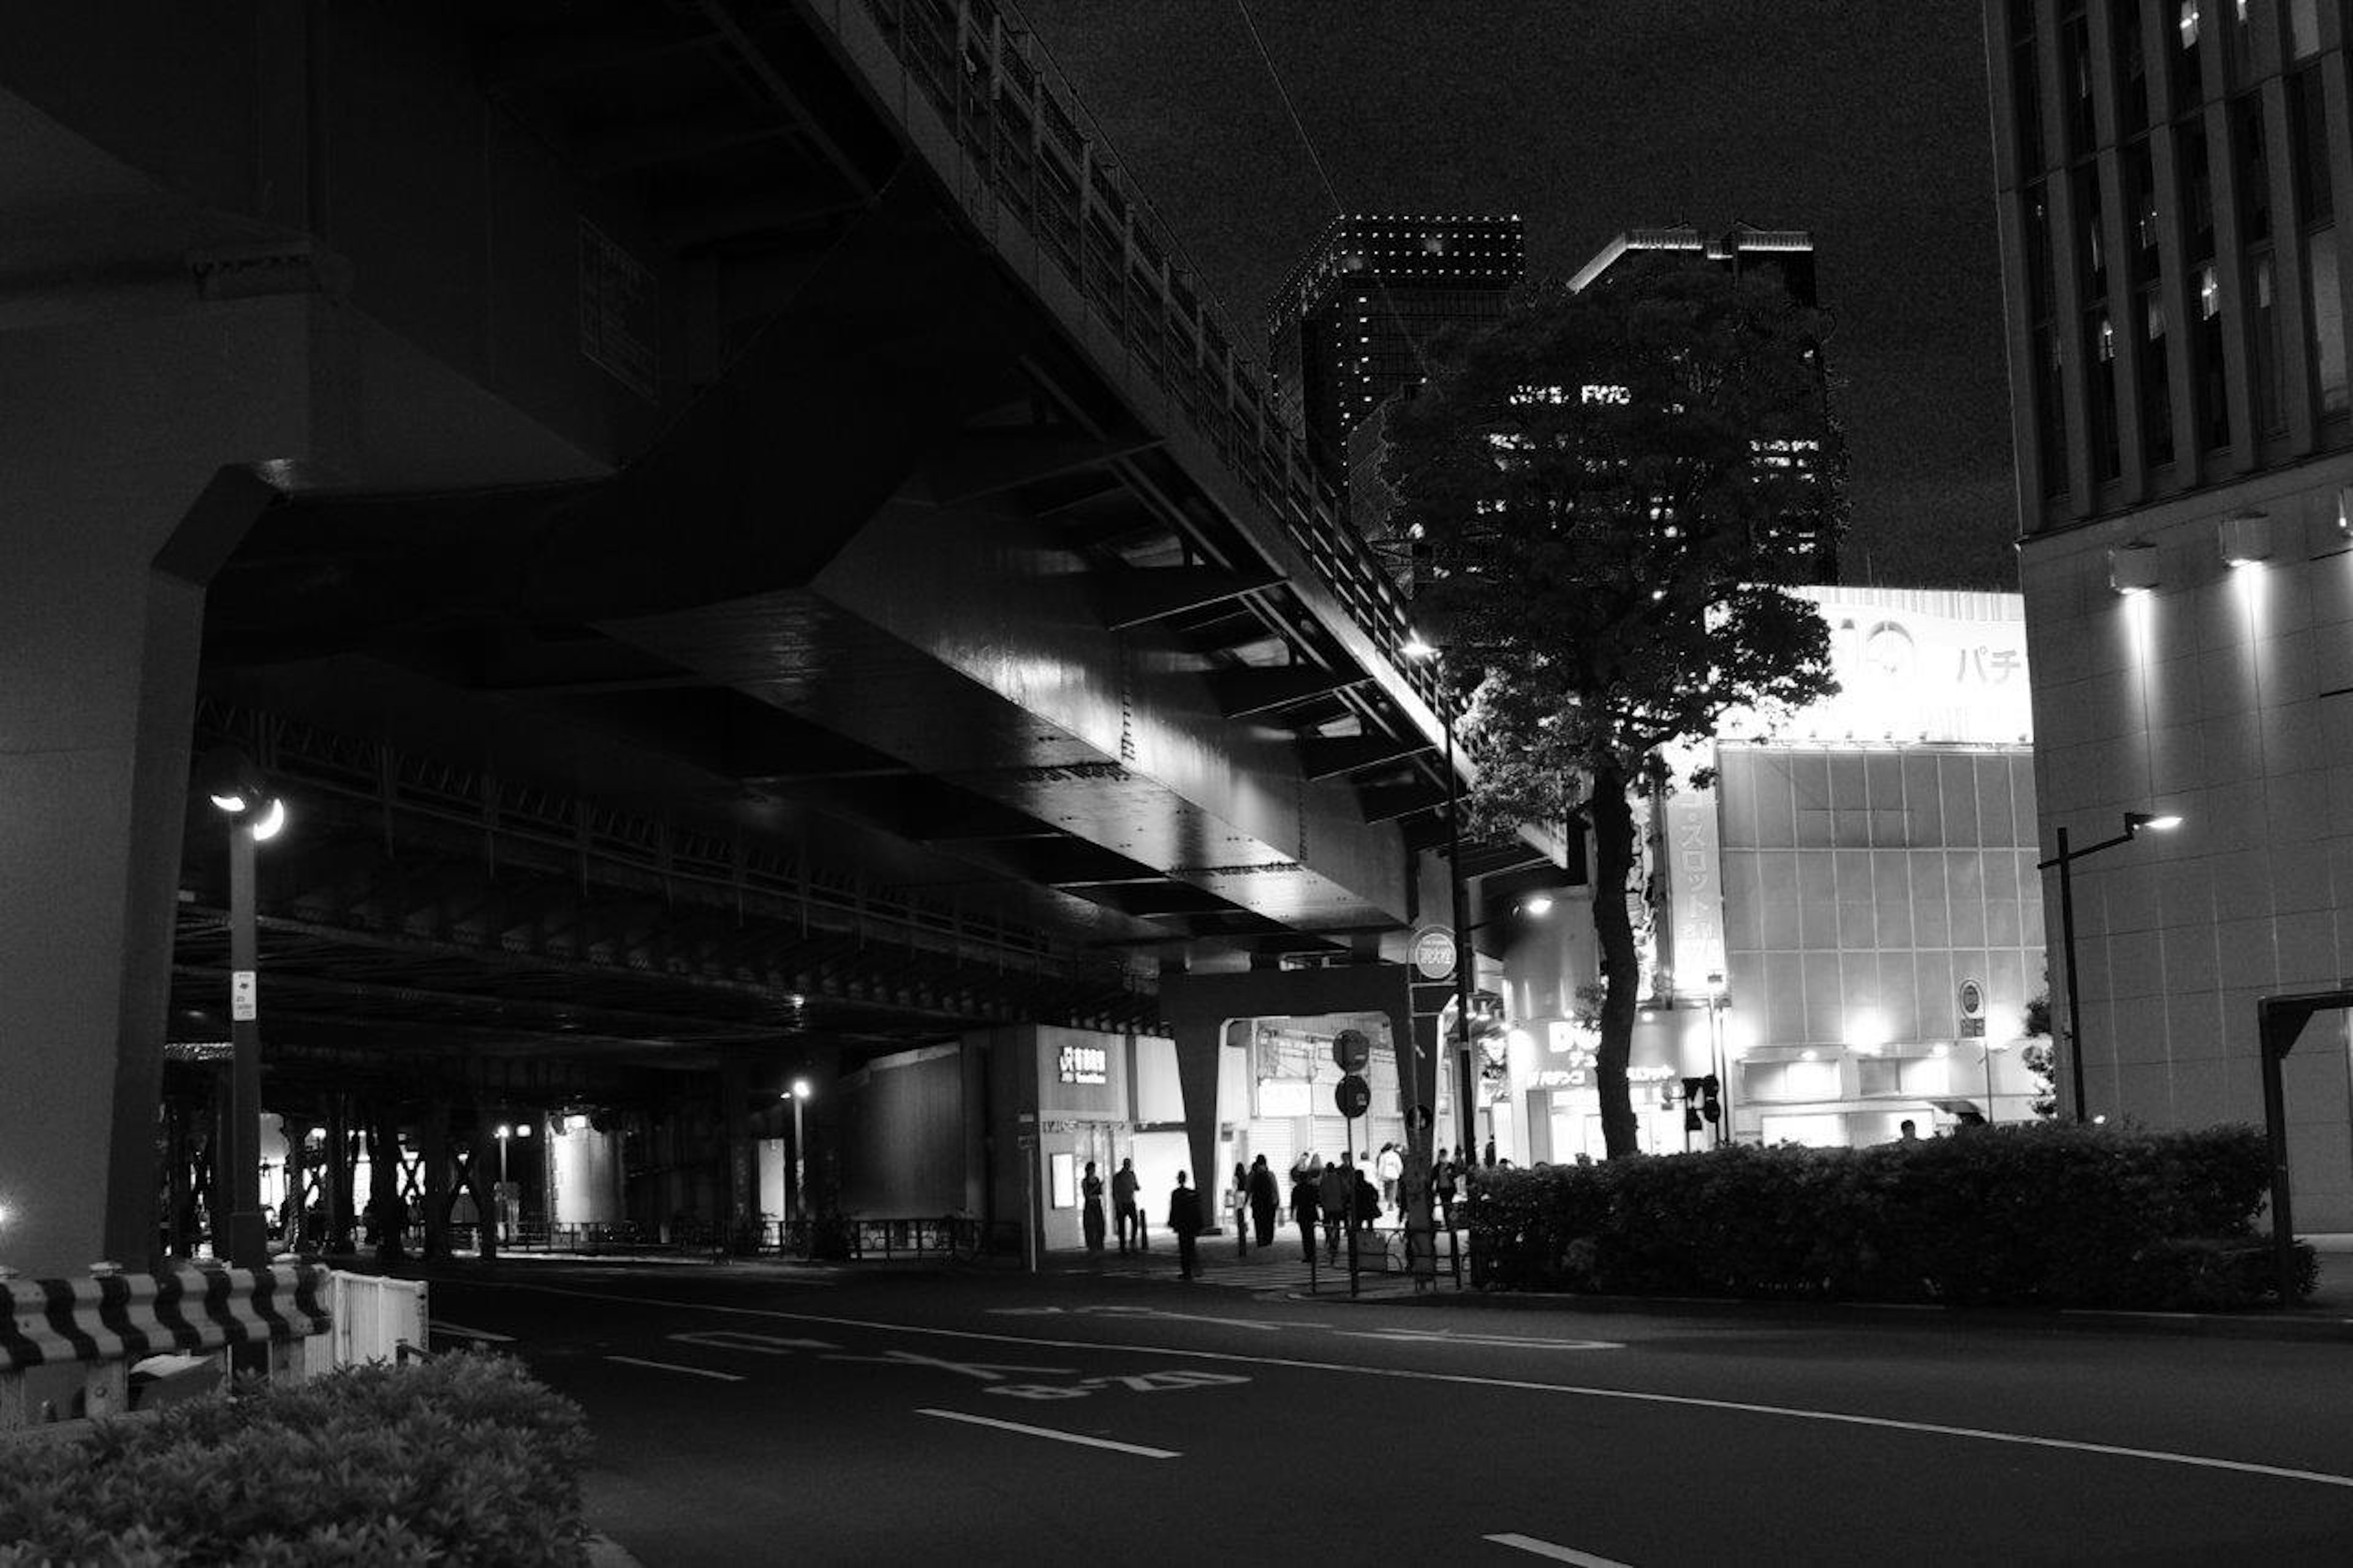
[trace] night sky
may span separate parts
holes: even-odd
[[[1688,223],[1711,233],[1739,220],[1814,233],[1822,302],[1837,320],[1828,355],[1853,456],[1846,580],[1891,586],[2015,588],[2015,520],[1982,37],[1978,5],[1946,0],[1250,0],[1250,12],[1345,211],[1520,213],[1525,220],[1532,276],[1564,278],[1623,229]],[[1266,309],[1288,271],[1335,209],[1259,56],[1236,0],[1018,0],[1020,8],[1151,204],[1261,358]]]

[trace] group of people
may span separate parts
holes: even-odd
[[[1359,1157],[1345,1151],[1332,1163],[1313,1152],[1300,1155],[1290,1169],[1289,1212],[1301,1235],[1303,1259],[1312,1260],[1320,1226],[1327,1263],[1336,1261],[1341,1244],[1351,1228],[1361,1237],[1387,1210],[1402,1211],[1403,1145],[1385,1142],[1377,1155]],[[1286,1195],[1263,1153],[1246,1165],[1237,1162],[1232,1181],[1238,1226],[1246,1209],[1256,1246],[1271,1247]],[[1198,1270],[1198,1237],[1208,1226],[1200,1193],[1180,1170],[1170,1195],[1166,1225],[1176,1242],[1181,1277],[1190,1279]],[[1145,1217],[1132,1159],[1124,1159],[1107,1184],[1120,1254],[1147,1250]],[[1103,1251],[1106,1238],[1105,1184],[1095,1162],[1088,1161],[1081,1181],[1082,1230],[1088,1251]],[[1439,1223],[1451,1229],[1454,1206],[1466,1174],[1463,1164],[1440,1147],[1430,1163],[1430,1194]],[[1378,1186],[1366,1173],[1367,1165],[1380,1178]]]

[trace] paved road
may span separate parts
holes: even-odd
[[[591,1519],[651,1568],[702,1563],[1359,1563],[1405,1553],[1460,1563],[2343,1563],[2353,1559],[2353,1345],[2136,1336],[1994,1325],[1621,1316],[1411,1301],[1351,1306],[1145,1280],[510,1265],[436,1278],[432,1300],[439,1344],[482,1331],[586,1407],[599,1437]]]

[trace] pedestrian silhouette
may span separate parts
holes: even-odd
[[[1105,1216],[1103,1205],[1104,1183],[1097,1173],[1096,1162],[1089,1161],[1085,1164],[1082,1185],[1083,1198],[1082,1226],[1086,1247],[1091,1252],[1099,1253],[1103,1250],[1105,1238]]]
[[[1320,1213],[1317,1178],[1303,1163],[1295,1167],[1290,1201],[1293,1218],[1299,1230],[1303,1247],[1303,1260],[1313,1261],[1316,1226]]]
[[[1197,1238],[1204,1224],[1198,1193],[1187,1186],[1187,1173],[1179,1171],[1176,1178],[1176,1186],[1171,1194],[1166,1223],[1177,1242],[1181,1279],[1192,1279],[1198,1266]]]
[[[1112,1181],[1112,1192],[1119,1249],[1124,1256],[1130,1250],[1131,1240],[1136,1251],[1145,1249],[1145,1223],[1138,1201],[1139,1182],[1132,1167],[1132,1159],[1124,1158]]]

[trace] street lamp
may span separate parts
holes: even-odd
[[[1466,890],[1461,874],[1461,816],[1453,724],[1441,683],[1438,700],[1433,706],[1441,725],[1448,829],[1448,878],[1455,952],[1456,985],[1456,1058],[1458,1072],[1458,1143],[1465,1168],[1471,1168],[1476,1144],[1475,1087],[1471,1026],[1471,977],[1467,938],[1473,929],[1468,921]],[[1443,668],[1443,650],[1410,632],[1400,651],[1416,661],[1435,660]]]
[[[196,784],[228,821],[228,845],[232,1056],[229,1108],[222,1159],[227,1176],[229,1209],[226,1237],[228,1262],[237,1268],[260,1268],[268,1266],[267,1226],[261,1209],[259,1161],[260,1051],[258,1019],[258,946],[255,882],[255,845],[278,836],[286,823],[286,805],[270,791],[254,762],[237,747],[225,745],[212,748],[198,763]]]
[[[790,1217],[797,1221],[804,1217],[805,1184],[804,1131],[803,1108],[811,1092],[811,1086],[806,1079],[795,1079],[791,1084],[789,1096],[793,1111],[793,1139],[791,1155],[791,1185],[788,1208]]]
[[[2057,868],[2060,874],[2063,958],[2068,1016],[2068,1043],[2075,1121],[2086,1121],[2085,1087],[2075,940],[2073,910],[2071,866],[2074,861],[2134,840],[2141,830],[2168,831],[2181,825],[2180,816],[2127,812],[2123,815],[2124,833],[2077,849],[2071,848],[2068,830],[2063,824],[2055,828],[2057,854],[2037,863],[2038,871]]]
[[[501,1243],[512,1240],[512,1212],[513,1205],[509,1191],[508,1163],[508,1142],[511,1136],[516,1139],[528,1139],[533,1131],[530,1121],[520,1121],[512,1124],[501,1123],[496,1127],[494,1135],[498,1144],[500,1163],[500,1178],[498,1198],[498,1223]]]

